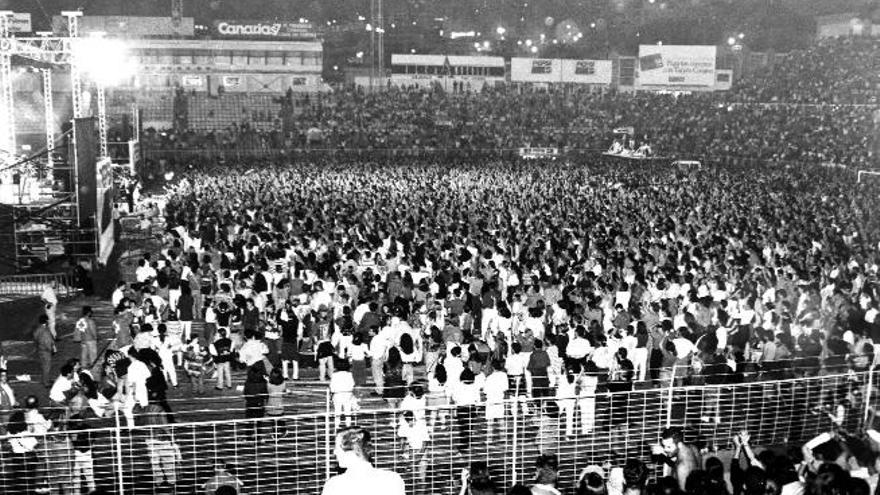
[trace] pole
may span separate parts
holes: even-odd
[[[512,408],[512,414],[513,428],[512,437],[513,435],[512,444],[512,456],[511,463],[513,475],[512,476],[512,484],[516,484],[518,479],[517,470],[516,456],[518,444],[518,429],[517,412],[519,404],[518,397],[511,402]]]
[[[378,17],[377,21],[378,27],[378,73],[380,86],[385,78],[384,59],[384,32],[383,9],[383,0],[378,0]],[[374,26],[374,30],[376,30],[376,26]]]
[[[122,454],[121,426],[119,416],[119,408],[118,404],[114,404],[115,427],[116,449],[117,474],[118,490],[119,495],[124,495],[123,459]]]
[[[375,38],[376,28],[375,24],[376,22],[376,0],[370,0],[370,58],[369,81],[370,86],[369,91],[372,92],[374,83],[375,71],[375,54],[376,48],[375,49],[376,36]]]
[[[866,388],[864,395],[865,404],[865,408],[863,420],[863,425],[867,427],[867,422],[869,418],[871,410],[871,398],[873,387],[873,369],[869,368],[868,375],[868,380]]]
[[[97,83],[98,116],[99,138],[99,143],[100,157],[103,158],[108,156],[108,142],[107,131],[106,108],[105,84],[99,81]]]
[[[45,130],[46,136],[47,158],[47,169],[49,174],[51,174],[53,166],[54,136],[54,116],[51,69],[41,69],[42,77],[43,81]]]
[[[67,18],[68,22],[68,36],[71,42],[70,59],[70,69],[73,117],[78,118],[83,116],[82,99],[82,88],[76,46],[73,44],[77,43],[78,33],[78,18],[82,16],[82,12],[78,11],[65,11],[61,14]]]
[[[667,428],[671,426],[673,394],[674,390],[675,380],[676,365],[673,363],[672,371],[672,375],[668,391],[667,403],[666,426]]]
[[[329,387],[325,394],[325,406],[326,410],[325,417],[325,448],[326,452],[325,459],[325,474],[326,479],[329,479],[331,474],[331,457],[332,453],[330,436],[331,434],[330,408],[331,410]]]

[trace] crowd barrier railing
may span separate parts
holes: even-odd
[[[80,291],[74,285],[73,275],[69,273],[45,273],[41,274],[28,274],[6,275],[0,276],[0,296],[16,296],[21,297],[36,296],[40,296],[48,285],[52,285],[55,287],[56,295],[62,298],[69,298],[78,295]]]
[[[561,488],[573,489],[584,466],[607,463],[618,466],[631,457],[651,462],[651,449],[666,426],[683,426],[686,438],[710,454],[728,448],[732,435],[746,429],[755,445],[797,445],[831,428],[831,419],[824,411],[847,403],[843,427],[854,432],[863,427],[876,402],[873,372],[852,373],[735,385],[673,386],[657,389],[596,394],[584,387],[577,396],[536,398],[515,397],[493,405],[488,416],[486,404],[471,407],[429,406],[424,414],[428,432],[421,447],[402,434],[400,410],[391,409],[309,414],[202,422],[159,424],[129,427],[118,416],[105,427],[90,430],[91,456],[73,451],[70,441],[78,436],[75,432],[53,432],[35,437],[39,443],[32,453],[14,453],[9,446],[21,437],[3,439],[0,455],[0,493],[28,493],[43,487],[75,487],[73,476],[78,475],[82,485],[91,458],[95,486],[110,493],[204,493],[204,486],[222,469],[228,469],[242,482],[247,493],[318,494],[328,477],[336,473],[333,436],[336,429],[353,423],[371,432],[373,461],[377,467],[394,470],[404,478],[408,494],[457,494],[461,469],[476,461],[486,462],[494,482],[503,487],[532,481],[536,456],[546,452],[559,456]]]

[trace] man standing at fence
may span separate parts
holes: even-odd
[[[664,464],[664,472],[670,474],[675,477],[680,487],[684,492],[687,479],[692,472],[701,468],[702,460],[699,451],[695,446],[684,443],[681,428],[671,427],[662,431],[660,445],[656,445],[653,450],[654,455],[661,457]]]
[[[98,337],[96,324],[92,317],[93,312],[91,306],[84,306],[82,310],[82,316],[76,323],[74,334],[74,341],[80,342],[81,349],[80,362],[84,369],[88,370],[92,368],[97,360],[97,343]]]
[[[401,477],[395,472],[375,468],[371,463],[370,456],[371,444],[369,431],[359,427],[345,428],[337,433],[334,453],[340,467],[346,472],[332,477],[326,482],[321,495],[348,495],[356,493],[360,495],[405,495],[405,486]]]
[[[51,374],[51,368],[53,352],[55,347],[55,341],[54,334],[50,329],[49,324],[50,320],[47,314],[40,315],[38,327],[34,331],[33,337],[36,353],[39,361],[42,376],[41,379],[43,385],[48,388],[52,385]]]
[[[57,338],[56,329],[56,313],[58,301],[56,293],[54,289],[55,282],[45,284],[41,297],[41,301],[44,305],[45,313],[48,318],[48,329],[50,332],[53,339]]]
[[[227,337],[225,328],[221,328],[217,331],[219,338],[209,346],[209,351],[216,366],[217,380],[215,389],[221,390],[225,387],[232,388],[231,371],[231,362],[234,358],[232,350],[232,341]]]

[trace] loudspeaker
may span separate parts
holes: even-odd
[[[73,119],[74,167],[76,180],[78,212],[78,221],[80,228],[95,228],[95,217],[97,205],[97,130],[95,117]]]

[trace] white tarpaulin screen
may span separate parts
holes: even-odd
[[[639,52],[639,85],[651,87],[670,87],[691,86],[714,87],[716,55],[716,46],[682,45],[640,45]]]

